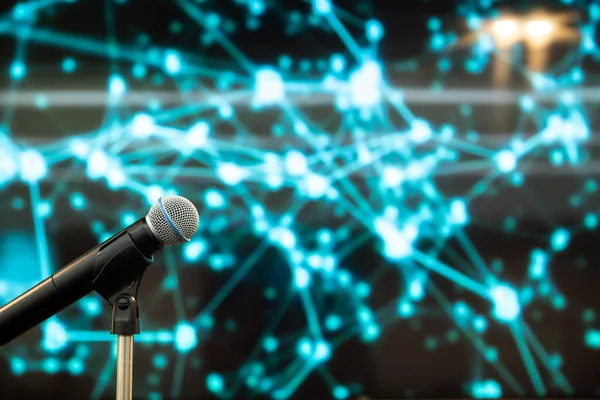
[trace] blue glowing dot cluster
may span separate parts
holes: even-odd
[[[183,246],[166,249],[156,265],[164,272],[154,298],[172,305],[174,324],[161,324],[147,311],[136,354],[147,353],[152,369],[138,389],[151,399],[178,398],[185,369],[193,365],[208,391],[221,398],[234,398],[242,392],[279,399],[290,399],[310,376],[320,375],[335,400],[361,394],[361,380],[344,381],[328,369],[340,346],[357,338],[369,347],[384,338],[390,326],[434,317],[448,321],[444,332],[424,332],[422,352],[434,352],[461,340],[473,346],[486,368],[463,381],[466,397],[487,398],[534,393],[542,397],[555,386],[566,396],[576,392],[561,367],[568,355],[544,347],[531,323],[543,315],[529,312],[541,304],[549,315],[569,307],[569,296],[552,277],[553,259],[570,248],[574,234],[598,228],[598,211],[585,202],[599,189],[596,180],[586,178],[569,198],[581,221],[573,226],[554,225],[528,249],[529,258],[512,267],[525,271],[517,278],[504,275],[503,259],[483,256],[468,233],[469,227],[488,223],[473,211],[478,202],[504,191],[527,192],[530,175],[544,171],[591,170],[598,166],[592,150],[594,133],[584,104],[597,96],[596,89],[587,89],[583,63],[596,63],[600,54],[594,35],[600,16],[600,5],[581,0],[562,0],[581,16],[574,25],[557,13],[553,22],[502,19],[492,0],[469,1],[458,7],[452,23],[434,16],[425,23],[430,36],[420,56],[399,62],[379,58],[379,47],[387,42],[386,28],[376,17],[361,19],[341,1],[311,0],[309,10],[283,7],[287,2],[235,0],[236,11],[243,10],[243,25],[234,23],[226,7],[206,7],[203,1],[175,0],[181,19],[167,23],[174,38],[183,31],[199,36],[199,49],[219,49],[231,68],[220,68],[187,49],[160,47],[145,33],[128,43],[69,33],[47,23],[50,17],[80,6],[78,1],[39,0],[18,4],[0,18],[0,35],[15,41],[14,57],[4,72],[12,83],[2,94],[4,126],[0,132],[0,186],[3,208],[33,217],[28,231],[0,231],[0,300],[4,303],[59,268],[51,238],[60,221],[56,210],[66,207],[102,241],[141,216],[161,196],[177,194],[190,198],[199,208],[201,225],[195,237]],[[108,316],[102,300],[92,295],[77,304],[71,318],[54,317],[42,326],[41,351],[22,351],[18,344],[1,351],[16,376],[33,372],[87,374],[99,378],[90,399],[109,394],[115,366],[114,337],[92,325]],[[253,349],[237,367],[215,371],[198,357],[222,331],[236,331],[238,313],[223,306],[243,284],[246,295],[268,303],[269,316]],[[275,54],[268,64],[255,63],[236,42],[240,31],[261,31],[265,14],[285,19],[282,41],[318,30],[343,44],[344,51],[324,52],[314,59]],[[109,65],[101,90],[35,89],[28,86],[49,68],[67,82],[95,64]],[[486,134],[472,123],[481,104],[513,106],[519,114],[512,132]],[[22,107],[50,114],[63,133],[51,136],[19,129],[11,121]],[[530,380],[516,379],[495,342],[485,334],[493,329],[509,337]],[[190,270],[205,270],[221,282],[208,298],[183,291]],[[600,330],[592,304],[581,312],[582,343],[591,351],[600,351]],[[544,37],[551,32],[571,50],[557,66],[543,64]],[[67,121],[89,106],[104,109],[101,125],[81,131],[71,130]],[[491,72],[498,87],[479,90],[444,85],[451,73],[464,74],[463,83]],[[29,46],[49,46],[63,52],[56,65],[42,67],[28,63]],[[385,306],[372,306],[379,282],[392,271],[400,289],[398,295]],[[422,88],[404,87],[402,78],[426,65],[435,65],[431,80]],[[490,224],[503,235],[517,235],[523,214],[508,214]],[[302,327],[283,334],[278,327],[298,302]],[[514,74],[533,88],[525,94],[503,88],[505,78]],[[442,106],[452,109],[447,116],[425,117],[418,109]],[[109,209],[88,187],[119,199],[119,207]],[[472,178],[463,191],[449,190],[448,182],[466,176]],[[365,247],[370,250],[368,274],[358,264]],[[261,273],[275,278],[263,280],[253,278],[276,256],[279,261]],[[172,379],[170,392],[157,389],[165,373]],[[127,1],[111,1],[111,14],[128,5]],[[513,53],[531,50],[527,63]],[[40,266],[34,271],[22,269],[22,265]]]

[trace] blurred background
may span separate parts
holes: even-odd
[[[598,175],[600,171],[596,111],[600,99],[597,36],[600,2],[577,0],[548,1],[236,0],[37,0],[18,3],[2,1],[0,23],[0,305],[8,301],[143,215],[159,197],[177,193],[192,200],[200,210],[200,228],[191,242],[162,251],[143,279],[140,298],[141,326],[134,352],[134,396],[141,399],[246,398],[346,399],[363,395],[374,398],[600,396],[597,374],[600,337],[598,318]],[[0,350],[0,399],[47,397],[104,399],[115,397],[115,337],[110,335],[111,309],[100,296],[93,294]]]

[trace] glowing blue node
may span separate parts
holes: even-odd
[[[53,375],[51,374],[55,374],[59,371],[60,367],[60,364],[58,360],[54,358],[46,358],[42,363],[42,370],[47,373]]]
[[[148,400],[163,400],[163,399],[162,395],[158,392],[150,392],[148,398]]]
[[[11,64],[10,69],[10,76],[13,80],[18,81],[24,78],[26,74],[27,70],[25,65],[23,62],[19,61],[15,61]]]
[[[40,201],[37,205],[36,209],[35,210],[36,214],[41,218],[45,218],[49,217],[52,213],[52,203],[48,201]]]
[[[559,228],[552,234],[551,239],[551,246],[554,251],[559,252],[565,250],[569,243],[570,239],[570,234],[567,230],[563,228]]]
[[[582,70],[581,68],[576,67],[571,70],[571,75],[570,73],[571,78],[574,83],[581,83],[583,82],[585,78],[585,74]]]
[[[566,300],[564,296],[560,295],[555,295],[552,300],[552,303],[555,309],[560,310],[564,309],[566,306]]]
[[[77,358],[73,358],[67,362],[67,371],[73,375],[79,375],[83,373],[84,369],[84,365],[83,361]]]
[[[370,108],[379,104],[381,100],[381,88],[383,84],[382,69],[381,65],[377,62],[373,60],[367,60],[357,69],[350,76],[349,82],[351,97],[350,95],[351,103],[358,108]]]
[[[205,147],[208,142],[208,138],[210,131],[210,126],[207,122],[203,121],[199,121],[192,126],[189,130],[186,135],[186,141],[189,146],[194,149]]]
[[[106,176],[107,186],[111,189],[117,189],[123,187],[125,184],[127,179],[119,164],[118,160],[111,160]]]
[[[438,347],[439,344],[438,343],[437,339],[433,337],[428,337],[425,342],[424,346],[426,350],[431,351],[435,351]]]
[[[194,239],[184,245],[184,256],[185,260],[189,262],[193,262],[197,261],[206,253],[208,246],[205,240],[201,239]]]
[[[310,281],[311,281],[309,272],[305,269],[301,267],[296,267],[294,271],[294,282],[297,289],[303,289],[307,287],[310,283]]]
[[[63,72],[68,74],[73,73],[76,69],[77,65],[76,61],[72,58],[65,58],[62,62],[61,67],[63,71]]]
[[[277,350],[279,344],[278,340],[274,337],[268,337],[264,339],[263,344],[264,347],[267,352],[273,352]]]
[[[429,19],[428,24],[428,28],[433,31],[437,31],[441,29],[441,20],[440,22],[439,18],[433,17]]]
[[[319,254],[312,254],[307,257],[307,262],[309,266],[313,269],[318,269],[322,267],[323,263],[323,257]]]
[[[153,359],[153,363],[156,368],[161,370],[166,368],[168,361],[167,357],[163,354],[156,354]]]
[[[478,316],[473,319],[473,328],[474,328],[476,332],[481,333],[485,332],[487,328],[487,321],[484,317],[480,316]]]
[[[479,399],[487,399],[500,398],[502,395],[502,390],[499,384],[495,381],[491,380],[486,380],[488,381],[478,382],[473,384],[472,391],[471,393],[474,398]]]
[[[517,157],[512,151],[508,150],[503,150],[496,154],[494,158],[495,163],[497,167],[500,172],[507,173],[512,172],[516,168],[517,164]]]
[[[211,268],[216,271],[219,271],[232,266],[235,264],[235,257],[229,254],[213,254],[209,258],[208,262]]]
[[[108,85],[108,91],[112,97],[121,97],[126,93],[127,89],[127,85],[124,79],[119,75],[113,75],[109,78]]]
[[[501,321],[506,322],[514,321],[519,316],[521,309],[517,293],[513,288],[505,285],[498,285],[491,288],[490,287],[489,294],[494,304],[493,313],[494,317]]]
[[[22,359],[17,357],[13,357],[10,361],[10,366],[13,373],[18,376],[24,374],[27,368],[27,366],[26,362]]]
[[[206,383],[208,390],[213,393],[221,393],[224,389],[224,382],[223,378],[219,375],[214,373],[212,373],[207,376]]]
[[[380,327],[376,324],[372,323],[372,324],[367,325],[364,329],[362,333],[362,339],[366,342],[372,342],[379,338],[381,332]]]
[[[132,224],[136,221],[137,217],[137,215],[131,212],[125,212],[121,215],[120,219],[121,223],[123,226],[127,226]]]
[[[360,322],[366,322],[364,323],[370,322],[373,320],[373,316],[371,311],[366,307],[362,307],[357,313],[357,316]]]
[[[335,399],[342,400],[348,398],[350,394],[349,390],[346,387],[337,385],[333,390],[333,395]]]
[[[63,324],[62,324],[55,319],[51,319],[42,326],[43,333],[42,348],[50,353],[54,353],[64,349],[68,342],[69,338],[68,334]]]
[[[318,239],[320,243],[325,245],[331,243],[333,236],[331,232],[331,231],[324,229],[318,232]]]
[[[319,341],[316,345],[313,353],[312,356],[313,361],[318,362],[324,362],[328,360],[330,358],[331,354],[331,348],[329,344],[323,341]]]
[[[189,324],[185,323],[179,323],[175,329],[175,346],[178,351],[182,353],[186,353],[195,348],[198,342],[196,332],[193,326]]]
[[[342,287],[346,287],[349,286],[352,281],[352,279],[351,275],[348,271],[340,270],[337,275],[337,279],[339,283]]]
[[[273,385],[273,381],[267,378],[268,379],[264,379],[261,381],[260,382],[258,386],[258,389],[263,392],[267,392],[272,389]]]
[[[317,199],[323,197],[327,192],[329,188],[329,180],[325,177],[320,175],[314,174],[307,174],[304,182],[306,186],[306,194],[309,198],[313,199]]]
[[[453,312],[455,315],[457,319],[463,319],[463,320],[467,318],[471,315],[471,311],[467,304],[461,301],[459,301],[454,304],[453,308]]]
[[[93,317],[98,316],[102,310],[102,305],[97,297],[88,297],[83,299],[79,302],[79,306],[82,308],[86,315]]]
[[[596,314],[594,310],[592,309],[587,309],[582,312],[582,317],[583,321],[587,323],[591,323],[595,321],[596,319]]]
[[[146,201],[150,204],[154,204],[160,198],[164,196],[165,194],[165,189],[158,185],[152,185],[146,188]]]
[[[37,150],[26,150],[21,153],[19,161],[20,172],[20,176],[23,181],[31,184],[35,184],[46,176],[48,172],[46,161],[42,155]]]
[[[182,69],[182,65],[179,54],[175,51],[167,51],[164,62],[164,67],[166,72],[171,75],[175,75],[179,73]]]
[[[467,18],[467,23],[468,27],[472,30],[476,30],[480,28],[481,24],[481,18],[476,14],[470,14]]]
[[[378,217],[374,222],[375,231],[381,238],[384,243],[384,254],[388,259],[397,260],[408,258],[412,253],[412,248],[406,233],[400,230],[384,217]]]
[[[332,10],[332,6],[330,0],[313,0],[313,9],[316,14],[326,14],[331,12]]]
[[[238,184],[245,178],[248,176],[248,171],[244,169],[236,164],[232,163],[224,163],[219,165],[217,169],[217,175],[225,184],[230,186]]]
[[[340,329],[342,325],[342,320],[338,315],[332,314],[334,315],[329,315],[325,320],[325,326],[327,330],[332,331],[336,331]]]
[[[395,188],[399,186],[402,182],[404,178],[404,174],[401,168],[393,166],[385,166],[383,169],[383,173],[382,180],[385,187],[391,188]]]
[[[444,36],[440,33],[435,34],[431,36],[430,44],[431,50],[435,51],[439,51],[443,49],[445,45],[445,40]]]
[[[531,254],[531,260],[529,270],[529,276],[533,279],[539,279],[543,278],[546,274],[546,270],[548,261],[548,256],[544,251],[539,249],[534,249]]]
[[[346,60],[344,56],[339,54],[336,54],[331,57],[330,62],[331,70],[334,72],[339,73],[343,71],[345,69],[346,65]]]
[[[290,229],[283,227],[277,227],[270,230],[269,235],[269,239],[275,243],[277,243],[287,249],[291,249],[295,247],[296,243],[296,236]]]
[[[424,296],[424,288],[423,284],[422,279],[418,278],[411,280],[408,286],[408,294],[410,298],[411,299],[415,301],[421,300]]]
[[[202,328],[209,329],[213,327],[214,325],[214,320],[211,315],[203,314],[205,315],[201,315],[199,320],[199,324]]]
[[[469,218],[467,210],[467,205],[465,201],[461,199],[455,199],[450,202],[450,214],[449,221],[453,224],[462,226],[469,222]]]
[[[520,300],[522,304],[527,304],[531,302],[534,298],[535,296],[535,292],[532,287],[528,286],[522,289],[520,295]]]
[[[405,300],[403,300],[399,302],[397,310],[398,315],[403,318],[407,318],[415,314],[415,309],[414,304],[410,302]]]
[[[484,355],[487,361],[492,362],[493,362],[497,361],[498,357],[498,354],[497,349],[493,348],[494,347],[490,347],[485,350]]]
[[[234,115],[234,110],[232,106],[224,104],[226,105],[221,105],[218,109],[219,116],[223,119],[227,120],[231,119]]]
[[[420,144],[427,142],[432,136],[432,130],[430,125],[428,122],[421,119],[413,120],[411,128],[410,135],[413,142]]]
[[[107,172],[109,168],[109,160],[106,154],[101,150],[97,149],[92,152],[88,159],[86,172],[89,178],[93,180],[104,176]]]
[[[76,139],[75,139],[70,142],[70,144],[69,148],[72,154],[81,159],[86,158],[89,153],[89,149],[90,151],[89,145],[84,141]]]
[[[131,127],[130,131],[133,136],[137,138],[147,138],[155,132],[155,125],[154,120],[151,116],[147,114],[141,113],[134,116],[131,122]]]
[[[263,14],[266,10],[266,6],[263,0],[250,0],[248,4],[248,8],[251,14],[258,16]]]
[[[281,389],[274,391],[272,394],[273,399],[276,400],[287,400],[291,395],[290,391]]]
[[[600,330],[588,330],[585,335],[585,343],[588,347],[593,349],[600,350]]]
[[[274,105],[281,103],[285,97],[285,84],[279,72],[271,68],[262,68],[257,71],[255,75],[255,91],[253,100],[253,104],[258,107]]]
[[[299,355],[305,358],[311,356],[313,352],[313,345],[310,339],[306,338],[301,338],[303,339],[300,339],[297,345],[297,351]]]
[[[560,354],[554,354],[549,357],[548,362],[551,368],[556,370],[560,369],[561,366],[563,362],[563,360]]]
[[[357,296],[358,297],[363,299],[369,296],[371,291],[370,287],[367,283],[363,282],[359,282],[361,283],[357,283],[354,289]]]
[[[334,271],[337,266],[337,259],[335,256],[331,255],[326,255],[328,256],[323,257],[323,263],[322,265],[325,272],[330,273]]]
[[[383,37],[384,31],[382,24],[379,21],[375,20],[369,20],[366,24],[366,33],[367,39],[373,42],[375,42],[379,41]]]
[[[292,176],[298,176],[306,174],[308,170],[308,166],[306,158],[303,154],[297,151],[291,151],[286,154],[285,159],[285,164],[287,172]]]
[[[132,68],[132,74],[137,80],[142,79],[146,76],[147,70],[145,65],[143,64],[138,64],[134,64]]]
[[[222,194],[218,191],[214,189],[210,189],[205,192],[204,196],[204,200],[207,207],[211,209],[220,209],[224,207],[226,202]]]

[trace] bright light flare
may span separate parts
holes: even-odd
[[[555,25],[552,21],[540,19],[541,20],[533,20],[526,23],[525,28],[525,32],[529,39],[545,39],[552,35],[555,29]]]
[[[492,30],[498,39],[506,40],[517,36],[519,32],[519,23],[515,19],[511,19],[505,18],[506,19],[501,19],[493,22],[492,26]]]

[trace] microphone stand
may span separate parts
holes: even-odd
[[[117,335],[116,400],[133,400],[133,355],[134,335],[140,334],[139,315],[139,309],[137,299],[140,282],[146,268],[139,268],[138,275],[127,287],[116,290],[109,285],[110,275],[105,276],[100,274],[99,278],[103,278],[104,282],[94,282],[98,283],[96,291],[110,303],[112,307],[112,321],[111,334]]]
[[[132,400],[133,382],[133,353],[134,335],[140,332],[139,328],[138,307],[135,296],[128,294],[123,294],[118,296],[113,305],[113,317],[111,333],[118,335],[117,340],[117,357],[116,400]]]

